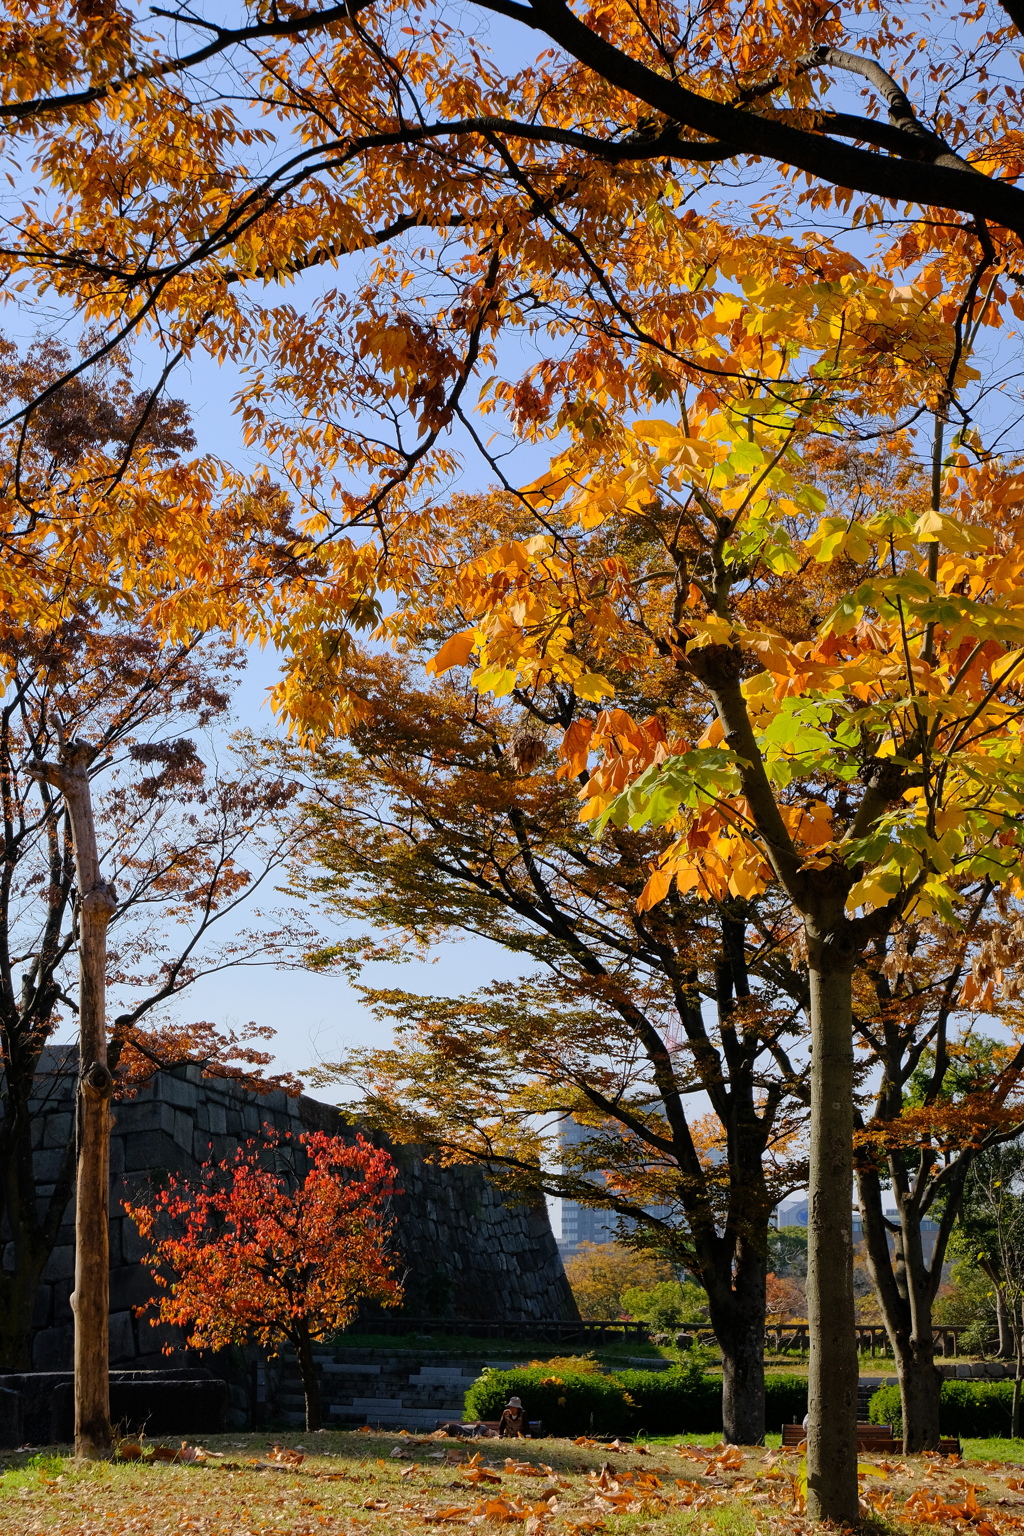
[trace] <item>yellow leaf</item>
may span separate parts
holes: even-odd
[[[456,666],[466,666],[475,643],[473,630],[453,635],[442,647],[435,657],[426,663],[425,671],[438,675]]]
[[[590,701],[599,702],[603,697],[614,695],[614,689],[605,678],[598,674],[586,673],[575,680],[573,686],[577,697]]]
[[[667,895],[671,886],[672,872],[661,869],[656,869],[651,874],[637,902],[637,910],[641,912],[649,910],[660,903]]]

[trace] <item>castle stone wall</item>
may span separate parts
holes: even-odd
[[[443,1167],[426,1159],[422,1147],[392,1147],[403,1193],[395,1198],[397,1241],[406,1269],[406,1311],[424,1317],[511,1322],[578,1316],[543,1202],[519,1204],[496,1187],[481,1167]],[[163,1173],[192,1175],[202,1161],[231,1158],[239,1144],[260,1136],[262,1125],[296,1134],[315,1129],[351,1135],[349,1121],[335,1108],[306,1097],[290,1097],[279,1091],[260,1096],[227,1079],[204,1078],[197,1066],[160,1071],[131,1098],[115,1104],[111,1149],[111,1365],[168,1365],[160,1353],[165,1344],[180,1348],[180,1338],[133,1312],[152,1295],[152,1278],[141,1262],[145,1246],[120,1204],[124,1198]],[[34,1370],[67,1370],[71,1365],[74,1211],[71,1204],[39,1289],[33,1343]],[[42,1196],[73,1126],[74,1051],[50,1050],[35,1129],[37,1175]]]

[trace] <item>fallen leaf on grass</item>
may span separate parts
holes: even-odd
[[[608,1490],[595,1494],[594,1499],[595,1507],[603,1511],[623,1513],[641,1508],[642,1504],[633,1490],[616,1491]]]
[[[586,1436],[578,1436],[573,1442],[574,1445],[584,1447],[594,1447],[599,1443],[595,1440]]]
[[[514,1504],[504,1498],[482,1500],[473,1511],[474,1515],[502,1524],[510,1523],[525,1519],[528,1512],[524,1506]]]
[[[363,1502],[362,1507],[364,1509],[381,1512],[389,1511],[390,1507],[389,1502],[374,1498],[369,1498]]]
[[[467,1469],[465,1473],[466,1480],[472,1484],[488,1483],[500,1485],[501,1481],[500,1475],[481,1466],[472,1466],[467,1463]]]
[[[448,1521],[461,1521],[471,1513],[471,1505],[461,1505],[442,1508],[430,1513],[425,1513],[421,1518],[427,1523],[440,1523]]]
[[[297,1467],[301,1465],[305,1458],[304,1454],[301,1450],[282,1447],[275,1443],[267,1455],[266,1460],[271,1463],[291,1467]]]
[[[922,1523],[937,1524],[965,1520],[977,1526],[983,1519],[985,1512],[976,1497],[978,1490],[972,1485],[967,1487],[967,1492],[962,1504],[952,1504],[939,1494],[931,1494],[923,1489],[914,1489],[905,1502],[904,1509],[916,1520]]]

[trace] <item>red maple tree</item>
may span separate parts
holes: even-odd
[[[279,1154],[295,1139],[265,1126],[265,1139],[240,1147],[233,1160],[203,1164],[197,1183],[172,1178],[149,1198],[125,1202],[125,1208],[153,1248],[145,1260],[165,1294],[153,1298],[154,1325],[162,1322],[186,1328],[189,1346],[217,1350],[229,1344],[254,1341],[274,1347],[287,1340],[295,1350],[304,1386],[307,1431],[321,1428],[321,1403],[312,1345],[348,1325],[364,1298],[395,1306],[403,1297],[392,1247],[391,1199],[395,1191],[395,1165],[389,1154],[358,1136],[352,1145],[319,1131],[299,1136],[307,1168],[300,1176],[291,1158]],[[272,1170],[268,1159],[292,1165]]]

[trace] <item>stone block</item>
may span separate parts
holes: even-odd
[[[0,1446],[7,1449],[16,1448],[24,1443],[21,1400],[19,1392],[0,1387]]]
[[[208,1128],[211,1134],[224,1136],[227,1132],[227,1112],[224,1106],[211,1102],[208,1106]]]
[[[221,1379],[176,1379],[154,1375],[152,1379],[111,1381],[110,1390],[111,1421],[125,1432],[142,1432],[151,1436],[170,1435],[192,1436],[223,1433],[227,1403],[227,1384]],[[73,1428],[73,1387],[68,1383],[56,1388],[53,1394],[52,1434],[55,1441],[68,1440]]]
[[[167,1128],[144,1130],[126,1140],[126,1174],[147,1173],[157,1169],[177,1169],[181,1163],[181,1151]],[[173,1121],[174,1112],[166,1106],[156,1106]]]
[[[160,1072],[157,1077],[159,1097],[165,1103],[195,1112],[199,1098],[199,1091],[195,1082],[189,1081],[187,1077],[179,1076],[177,1072]]]
[[[135,1307],[146,1303],[153,1297],[156,1287],[152,1276],[149,1271],[140,1265],[118,1267],[110,1272],[110,1304],[112,1311],[129,1311]]]
[[[124,1265],[138,1264],[150,1250],[150,1244],[142,1236],[134,1222],[131,1218],[125,1217],[120,1224],[120,1238],[121,1258]]]
[[[41,1278],[48,1283],[73,1276],[74,1272],[74,1246],[55,1246],[51,1253],[43,1270]]]
[[[39,1331],[33,1340],[32,1355],[33,1368],[37,1371],[66,1371],[71,1369],[73,1361],[73,1323],[67,1322]]]
[[[973,1374],[972,1366],[967,1363],[961,1363],[956,1365],[955,1370],[955,1374],[958,1379],[971,1379]]]
[[[43,1147],[64,1150],[73,1136],[74,1123],[72,1113],[53,1113],[46,1117],[42,1143]]]
[[[48,1196],[61,1174],[66,1154],[63,1147],[44,1148],[35,1153],[33,1159],[33,1170],[37,1186],[37,1194],[42,1194],[45,1187]]]
[[[184,1149],[187,1155],[194,1156],[195,1127],[192,1114],[184,1110],[175,1108],[174,1113],[174,1125],[173,1136],[178,1148]]]
[[[125,1142],[126,1152],[131,1153],[139,1136],[146,1132],[165,1132],[172,1135],[174,1126],[174,1107],[160,1100],[151,1099],[140,1101],[131,1101],[119,1107],[117,1135]],[[126,1166],[131,1169],[143,1166],[138,1159],[129,1155]]]
[[[136,1359],[137,1353],[132,1313],[128,1311],[112,1313],[109,1318],[109,1358],[112,1363],[128,1362]]]

